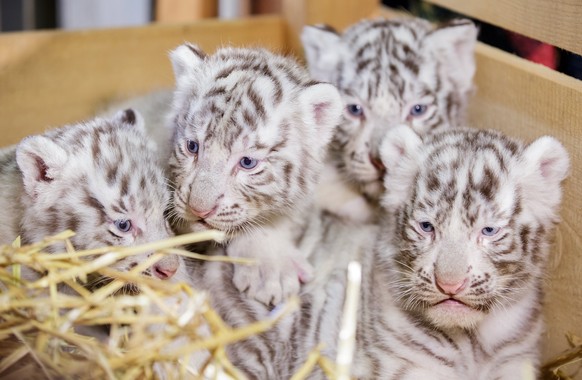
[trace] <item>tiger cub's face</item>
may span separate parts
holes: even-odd
[[[185,44],[173,51],[171,56],[176,78],[173,121],[174,135],[174,151],[169,163],[174,190],[174,219],[195,229],[209,227],[229,232],[244,231],[267,222],[273,216],[286,214],[298,208],[313,188],[328,143],[341,114],[341,102],[336,89],[332,85],[313,82],[299,65],[290,59],[275,55],[265,50],[224,48],[209,56],[193,45]]]
[[[373,199],[377,198],[383,190],[382,179],[385,167],[379,158],[379,143],[387,130],[401,124],[407,124],[421,135],[441,128],[458,125],[462,119],[472,84],[472,79],[475,69],[473,50],[477,34],[475,26],[469,20],[460,20],[438,28],[421,19],[405,20],[364,20],[350,27],[342,35],[327,27],[306,27],[303,32],[302,39],[310,72],[314,79],[328,82],[337,86],[342,96],[344,109],[343,116],[334,138],[333,151],[336,163],[345,176],[356,184],[364,194]]]
[[[24,243],[33,243],[68,229],[76,233],[71,242],[77,251],[107,246],[124,246],[141,244],[170,237],[171,231],[163,213],[170,198],[162,171],[156,164],[156,154],[146,136],[141,117],[130,108],[109,119],[98,118],[90,121],[53,130],[42,135],[26,138],[16,147],[16,162],[21,173],[24,190],[22,201],[24,212],[22,223],[22,237]],[[171,278],[180,268],[180,259],[176,256],[168,256],[147,270],[146,274],[165,279]],[[146,253],[125,258],[111,266],[118,270],[127,271],[144,261],[150,254]],[[55,245],[50,248],[54,251],[63,251],[64,247]]]
[[[561,193],[560,183],[567,175],[569,164],[567,152],[558,141],[550,137],[542,137],[527,146],[496,132],[465,129],[444,131],[424,138],[424,142],[405,126],[389,133],[382,147],[382,157],[390,167],[385,179],[387,188],[382,204],[395,216],[392,242],[397,248],[391,259],[396,278],[392,285],[393,293],[403,308],[419,314],[436,326],[446,328],[458,327],[471,328],[490,313],[502,312],[507,305],[518,303],[524,291],[538,292],[546,258],[550,232],[557,219]]]

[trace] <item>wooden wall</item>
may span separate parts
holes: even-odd
[[[430,2],[462,14],[532,38],[570,51],[582,55],[582,2],[578,1],[560,0],[490,0],[486,1],[474,0],[427,0]]]
[[[224,44],[241,45],[259,45],[278,50],[284,48],[284,23],[280,16],[265,16],[231,21],[205,20],[188,24],[161,24],[135,28],[66,32],[60,31],[13,33],[0,34],[0,117],[1,129],[0,146],[12,144],[30,134],[40,132],[47,128],[90,117],[106,103],[116,99],[173,85],[173,76],[167,52],[185,41],[193,41],[209,52]]]

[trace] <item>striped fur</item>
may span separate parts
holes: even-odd
[[[345,291],[345,269],[352,259],[362,263],[363,273],[353,377],[360,379],[514,379],[539,367],[539,343],[543,327],[541,311],[543,298],[542,282],[552,230],[558,218],[562,182],[568,173],[569,159],[562,145],[551,137],[543,137],[528,145],[495,132],[461,128],[438,132],[422,139],[404,125],[390,132],[381,146],[381,156],[389,169],[384,179],[389,186],[382,198],[384,214],[379,225],[354,223],[325,212],[310,219],[299,244],[300,249],[308,254],[317,274],[313,281],[303,287],[301,311],[283,320],[274,330],[230,346],[227,351],[233,363],[250,379],[288,379],[306,361],[309,351],[321,343],[327,344],[323,354],[334,360]],[[233,269],[222,263],[211,263],[196,269],[195,278],[207,283],[216,301],[217,309],[229,324],[242,325],[266,316],[270,311],[262,305],[239,294],[228,281]],[[310,375],[311,380],[326,378],[321,370],[317,369]]]
[[[352,223],[327,212],[320,213],[316,212],[310,215],[297,244],[300,251],[313,257],[312,263],[317,270],[314,280],[303,286],[300,310],[281,320],[276,326],[262,334],[250,337],[226,347],[228,356],[235,367],[241,371],[239,378],[258,379],[290,379],[307,358],[307,354],[320,342],[330,343],[328,354],[333,354],[338,321],[338,312],[342,306],[346,259],[351,257],[348,253],[360,251],[361,247],[375,239],[375,226],[350,225]],[[242,327],[270,316],[276,309],[250,298],[239,292],[231,281],[234,270],[232,264],[216,262],[203,262],[192,267],[191,277],[195,286],[206,289],[211,296],[213,307],[229,326]]]
[[[318,203],[330,211],[359,220],[368,220],[374,217],[377,201],[383,189],[382,176],[385,169],[379,157],[379,143],[387,130],[405,123],[418,133],[423,134],[462,124],[468,99],[472,89],[472,80],[475,69],[473,52],[477,31],[469,20],[457,20],[449,24],[436,27],[421,19],[400,20],[362,20],[341,34],[328,27],[309,26],[304,29],[302,39],[310,72],[313,78],[331,83],[338,87],[344,103],[344,115],[335,136],[325,177],[318,189]]]
[[[381,148],[382,158],[389,168],[385,178],[387,189],[382,201],[386,213],[377,227],[375,243],[348,230],[330,237],[351,236],[360,242],[360,249],[338,255],[334,260],[342,270],[350,259],[359,259],[363,266],[363,281],[354,376],[360,379],[514,379],[539,365],[539,343],[543,327],[541,311],[543,298],[542,282],[552,229],[557,221],[561,194],[561,182],[568,174],[569,158],[561,143],[550,137],[543,137],[527,145],[495,132],[459,128],[437,133],[422,140],[406,126],[390,132]],[[325,275],[317,281],[328,286],[316,287],[304,295],[304,308],[300,330],[312,331],[302,344],[309,348],[323,340],[331,348],[327,353],[333,357],[341,304],[345,278]],[[329,257],[324,248],[314,256]]]
[[[0,232],[0,243],[9,244],[20,234],[23,245],[37,242],[48,236],[70,229],[77,233],[71,240],[74,247],[80,250],[112,245],[131,245],[149,242],[171,236],[171,232],[163,214],[170,197],[162,171],[156,164],[155,151],[146,138],[140,116],[132,110],[125,110],[113,118],[106,119],[100,118],[52,130],[42,135],[28,137],[15,147],[7,149],[0,154],[0,175],[2,179],[0,205],[6,212]],[[176,269],[185,280],[185,269],[179,257],[168,256],[145,273],[165,278],[161,270],[171,277]],[[122,259],[111,267],[120,270],[129,270],[147,257],[148,253]],[[119,222],[132,224],[126,233],[118,228]],[[52,252],[65,250],[63,244],[56,244],[49,248]]]
[[[213,228],[227,232],[229,236],[227,255],[235,257],[250,257],[260,261],[257,266],[236,267],[232,280],[238,289],[266,304],[276,304],[289,295],[298,292],[300,282],[308,280],[312,269],[293,243],[297,235],[319,174],[326,149],[341,113],[341,103],[337,91],[333,86],[312,81],[304,70],[291,59],[276,55],[262,49],[224,48],[209,56],[192,44],[184,44],[171,53],[176,79],[176,89],[171,120],[174,133],[173,143],[174,147],[169,166],[174,189],[172,221],[179,232]]]

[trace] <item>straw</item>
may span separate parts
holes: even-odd
[[[196,259],[225,261],[251,266],[254,261],[201,255],[184,250],[180,246],[208,240],[222,241],[224,234],[212,231],[182,235],[161,241],[130,247],[109,247],[75,251],[70,240],[75,234],[71,231],[65,231],[35,244],[21,246],[19,238],[10,245],[0,246],[0,378],[54,379],[65,378],[92,379],[130,379],[167,378],[237,379],[245,377],[227,358],[227,345],[267,331],[298,308],[299,301],[296,297],[288,300],[266,319],[236,328],[229,327],[212,308],[208,294],[192,288],[187,284],[160,280],[141,274],[168,254],[175,254]],[[330,379],[343,371],[321,353],[322,346],[317,346],[295,378],[305,378],[318,365]],[[110,268],[115,261],[144,252],[155,253],[126,273]],[[88,289],[89,283],[97,278],[108,278],[108,282],[97,289]],[[358,291],[350,281],[346,298],[351,300]],[[65,248],[63,252],[47,253],[47,248],[55,244]],[[354,303],[348,309],[351,323],[355,324]],[[30,279],[31,270],[38,274]]]

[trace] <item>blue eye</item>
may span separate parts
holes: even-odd
[[[410,109],[409,115],[413,117],[417,117],[421,116],[425,114],[428,108],[428,106],[427,105],[417,104]]]
[[[249,170],[255,168],[258,163],[259,162],[255,159],[248,157],[244,156],[239,162],[240,166],[245,169]]]
[[[495,227],[486,227],[481,230],[482,234],[486,236],[492,236],[496,235],[499,230],[499,228]]]
[[[199,149],[199,145],[196,141],[192,140],[187,140],[187,148],[190,153],[197,154]]]
[[[115,220],[114,223],[117,229],[120,231],[125,233],[131,230],[132,226],[132,225],[130,220],[122,219],[117,219],[119,220]]]
[[[348,112],[351,116],[358,117],[362,117],[364,112],[363,113],[363,108],[361,105],[357,104],[348,104],[346,108]]]
[[[422,222],[420,222],[419,225],[422,230],[423,231],[429,233],[434,231],[434,227],[430,222],[424,221]]]

